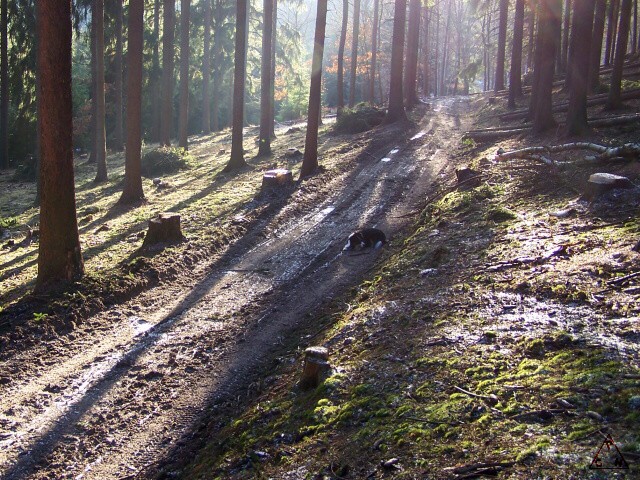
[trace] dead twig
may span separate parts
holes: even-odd
[[[476,463],[455,467],[451,471],[456,474],[466,474],[480,469],[501,467],[499,468],[508,468],[513,466],[516,462],[479,462],[481,463]]]
[[[479,394],[472,392],[471,392],[455,385],[452,387],[460,392],[473,397],[482,399],[487,401],[493,404],[498,403],[499,400],[497,396],[492,394],[488,395]]]
[[[639,272],[635,272],[606,282],[610,285],[618,285],[627,281],[633,278],[640,276],[640,270]]]

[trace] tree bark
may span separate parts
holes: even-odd
[[[508,108],[516,108],[516,99],[523,96],[521,75],[522,65],[523,36],[524,18],[524,0],[516,0],[515,9],[513,37],[509,87]]]
[[[90,142],[90,151],[88,161],[88,163],[96,163],[96,142],[97,132],[96,128],[97,108],[97,94],[96,90],[97,80],[96,53],[96,39],[97,21],[95,13],[93,0],[91,0],[91,11],[90,36],[90,48],[91,52],[90,59],[91,81],[91,118],[90,133],[91,137]]]
[[[572,4],[572,0],[564,0],[564,8],[562,39],[562,47],[559,66],[560,66],[560,72],[566,72],[567,65],[568,61],[569,48],[569,36]]]
[[[380,24],[379,20],[380,0],[374,0],[374,10],[373,17],[372,36],[371,59],[371,69],[369,87],[369,102],[372,107],[375,103],[375,81],[377,69],[378,39]]]
[[[588,76],[588,93],[595,93],[599,85],[599,75],[603,43],[607,0],[596,0],[595,10],[595,14],[591,39],[590,60],[590,64]]]
[[[73,127],[71,82],[72,42],[71,4],[68,0],[52,0],[38,3],[37,28],[38,48],[38,69],[41,75],[40,86],[41,90],[38,116],[44,120],[40,123],[41,154],[40,176],[42,183],[42,199],[40,211],[40,236],[36,290],[42,290],[61,281],[66,282],[79,278],[83,272],[83,264],[80,246],[75,206],[72,136]]]
[[[107,180],[106,149],[105,110],[105,77],[104,54],[104,0],[94,0],[94,12],[96,16],[96,70],[97,74],[96,83],[96,143],[95,150],[96,154],[97,172],[94,182],[103,182]]]
[[[115,0],[115,4],[116,10],[115,14],[116,26],[116,49],[114,62],[115,78],[115,118],[114,141],[114,149],[117,151],[122,151],[124,146],[123,91],[123,5],[122,0]]]
[[[630,24],[631,8],[631,0],[622,0],[620,10],[618,34],[618,38],[616,42],[616,48],[608,100],[605,109],[612,110],[622,107],[621,92],[621,86],[623,71],[624,59],[627,49]]]
[[[276,62],[277,34],[277,16],[278,0],[273,0],[273,16],[272,37],[271,60],[271,67],[272,73],[271,78],[270,107],[270,121],[271,135],[272,139],[276,138],[275,133],[275,84]]]
[[[607,16],[607,33],[604,60],[604,65],[609,66],[612,62],[612,54],[615,49],[614,44],[618,18],[618,6],[619,0],[610,0]]]
[[[421,0],[410,0],[409,7],[409,18],[407,34],[407,43],[406,66],[404,80],[404,92],[407,108],[412,108],[418,103],[417,88],[418,49],[419,47],[421,8]]]
[[[164,10],[163,27],[163,42],[162,91],[161,98],[157,100],[161,103],[160,136],[160,143],[164,146],[170,146],[172,133],[173,100],[174,78],[173,80],[174,60],[175,8],[175,0],[164,0],[163,5]]]
[[[127,136],[125,154],[125,179],[123,192],[118,202],[125,204],[138,202],[144,198],[141,175],[142,120],[141,122],[142,104],[143,35],[144,31],[144,0],[130,0],[129,7],[128,30],[127,81]]]
[[[343,12],[341,30],[339,42],[337,62],[337,114],[339,117],[342,113],[345,105],[344,96],[344,54],[348,24],[349,0],[343,0]]]
[[[301,168],[300,176],[305,177],[310,175],[315,172],[318,167],[318,137],[319,119],[321,103],[321,90],[322,70],[325,36],[327,12],[327,0],[318,0],[317,5],[317,11],[311,77],[306,135],[303,162]]]
[[[190,15],[190,4],[191,0],[181,0],[181,30],[180,53],[180,92],[179,115],[179,148],[188,149],[189,114],[189,74],[190,34],[189,29],[190,23],[189,19]]]
[[[271,131],[273,120],[271,116],[271,100],[270,96],[272,88],[271,84],[274,80],[272,76],[272,68],[271,64],[272,56],[271,51],[273,40],[273,0],[263,0],[264,16],[262,38],[262,56],[261,79],[261,113],[258,155],[271,155]]]
[[[9,165],[9,132],[8,128],[9,118],[9,92],[8,83],[9,79],[8,58],[8,10],[7,0],[0,1],[0,97],[0,169],[6,169]]]
[[[349,107],[352,108],[355,103],[355,96],[357,73],[358,55],[358,51],[360,19],[360,8],[361,0],[354,0],[354,15],[353,22],[352,45],[350,73]]]
[[[582,135],[588,132],[587,113],[587,86],[590,58],[590,44],[594,13],[595,0],[579,0],[574,2],[571,29],[571,39],[569,63],[567,73],[571,72],[570,95],[566,124],[567,134],[572,135]]]
[[[446,80],[448,63],[448,57],[449,37],[451,16],[451,4],[453,0],[448,0],[447,5],[447,20],[445,26],[443,44],[442,63],[440,85],[440,89],[441,95],[447,95]]]
[[[423,56],[423,95],[428,98],[429,90],[429,50],[430,46],[429,37],[430,8],[431,7],[426,6],[424,8],[424,26],[423,49],[422,58]]]
[[[202,134],[209,134],[211,131],[211,111],[209,87],[210,87],[211,61],[210,63],[211,47],[211,0],[204,0],[204,27],[203,50],[202,83]]]
[[[243,142],[244,108],[246,69],[247,37],[249,0],[236,0],[237,13],[236,18],[234,72],[233,107],[232,130],[232,142],[230,159],[223,171],[228,172],[238,170],[246,165],[244,158]]]
[[[529,6],[528,25],[528,34],[527,57],[527,72],[533,68],[534,58],[535,33],[536,13],[536,3],[532,1]]]
[[[161,97],[161,74],[159,50],[160,40],[160,4],[161,0],[154,0],[153,25],[153,37],[152,60],[152,65],[150,74],[152,114],[151,129],[151,139],[156,142],[160,141],[161,103],[159,100]]]
[[[405,34],[406,10],[407,4],[406,0],[395,0],[395,7],[393,29],[391,60],[391,67],[388,111],[382,123],[389,124],[399,121],[407,121],[407,118],[403,102],[404,98],[403,93],[403,69]]]
[[[494,93],[505,89],[505,83],[504,79],[505,75],[505,64],[506,42],[509,0],[500,0],[499,7],[499,20],[498,43],[498,48],[496,62],[496,73],[494,87]]]

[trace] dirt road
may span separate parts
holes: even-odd
[[[441,100],[424,118],[417,134],[408,143],[377,154],[331,181],[331,194],[313,209],[289,215],[286,209],[257,227],[261,232],[250,233],[225,252],[210,271],[195,267],[192,278],[156,287],[128,303],[108,309],[65,337],[37,342],[0,363],[0,479],[86,478],[101,479],[132,477],[154,468],[168,453],[187,440],[184,435],[193,431],[204,411],[252,387],[260,370],[273,359],[274,351],[334,295],[358,283],[374,263],[380,252],[357,256],[341,255],[346,236],[359,226],[379,226],[392,237],[408,221],[405,215],[424,199],[439,173],[446,167],[446,150],[457,143],[466,106],[464,100]],[[296,195],[289,199],[293,209]]]

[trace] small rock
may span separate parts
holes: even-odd
[[[637,411],[639,411],[640,409],[640,395],[633,395],[633,396],[629,398],[628,404],[630,409]]]
[[[439,271],[435,268],[428,268],[421,271],[420,270],[420,275],[424,277],[427,276],[432,276],[437,274],[438,272]]]
[[[390,459],[385,461],[381,461],[381,466],[386,469],[393,469],[400,470],[400,468],[398,464],[400,459],[396,458],[392,458]]]
[[[578,212],[575,208],[569,208],[567,209],[559,210],[552,212],[549,213],[550,216],[553,216],[559,218],[567,218],[573,216]]]
[[[563,408],[570,409],[575,409],[576,407],[568,401],[567,400],[562,398],[558,398],[556,401],[559,406]]]
[[[162,182],[163,181],[159,178],[154,178],[152,181],[155,186],[156,184],[156,186],[161,184]]]
[[[604,419],[599,413],[592,411],[587,411],[586,413],[587,417],[588,417],[599,422],[603,422],[605,420]]]

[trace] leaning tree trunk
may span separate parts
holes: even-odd
[[[8,123],[9,117],[8,58],[8,21],[7,0],[2,0],[0,4],[0,105],[0,169],[6,169],[9,165],[9,151],[8,147],[9,139]]]
[[[377,69],[377,63],[378,43],[377,43],[379,32],[379,10],[380,0],[374,0],[374,10],[373,17],[372,36],[371,59],[371,69],[369,87],[369,102],[372,107],[375,103],[375,81]],[[348,2],[345,0],[345,4]]]
[[[327,11],[327,0],[318,0],[313,54],[309,100],[305,146],[303,161],[301,168],[300,176],[305,177],[310,175],[315,172],[318,166],[318,136],[319,120],[321,104],[321,90],[322,68],[324,48]]]
[[[272,73],[271,63],[272,57],[271,53],[273,30],[273,0],[264,0],[263,4],[264,12],[264,16],[262,38],[262,55],[261,78],[261,100],[260,104],[261,112],[259,140],[259,150],[258,154],[266,156],[271,154],[271,130],[273,122],[271,115],[271,102],[270,95],[271,91]]]
[[[190,0],[181,0],[181,30],[180,53],[180,92],[179,115],[179,148],[188,149],[189,102],[189,42],[190,44],[189,34]]]
[[[211,63],[210,61],[211,49],[211,0],[204,0],[204,28],[203,51],[202,82],[202,134],[209,134],[211,131],[211,114],[210,95],[209,91],[210,85]]]
[[[130,0],[129,7],[128,30],[127,81],[127,137],[125,155],[125,182],[123,192],[118,202],[126,204],[134,203],[144,199],[141,175],[141,157],[142,135],[141,115],[142,109],[142,72],[143,66],[144,0]]]
[[[115,78],[115,118],[114,141],[114,146],[116,151],[122,151],[124,144],[123,105],[123,13],[123,7],[122,0],[115,0],[116,12],[115,11],[116,29],[116,49],[114,62]]]
[[[605,109],[611,110],[620,108],[622,106],[621,93],[621,87],[624,59],[627,49],[630,23],[631,9],[631,0],[622,0],[620,10],[620,16],[618,32],[618,38],[616,42],[616,48],[608,100]]]
[[[175,0],[164,0],[163,6],[164,10],[163,27],[163,51],[162,92],[161,99],[156,100],[161,102],[160,137],[160,144],[167,147],[171,144],[173,105],[173,89],[174,51],[175,7]]]
[[[96,16],[96,70],[97,74],[96,83],[96,143],[95,147],[97,168],[97,172],[94,182],[103,182],[107,180],[106,149],[106,141],[105,118],[106,109],[105,104],[105,75],[104,52],[104,0],[94,0],[94,13]]]
[[[40,213],[40,236],[36,290],[42,290],[61,281],[66,282],[79,278],[83,272],[83,263],[80,246],[75,205],[72,136],[73,124],[71,81],[72,45],[71,3],[67,0],[51,0],[46,2],[38,2],[37,31],[38,70],[41,74],[40,87],[41,91],[38,116],[47,120],[40,123],[41,154],[40,175],[42,183],[42,195]]]
[[[568,70],[571,74],[570,94],[566,125],[568,135],[582,135],[590,130],[587,123],[587,86],[590,58],[590,43],[593,21],[595,0],[575,0],[573,7],[571,34],[571,40]]]
[[[499,7],[499,20],[498,43],[498,48],[496,62],[496,73],[494,86],[494,90],[496,93],[501,90],[504,90],[505,86],[504,82],[505,72],[505,63],[506,41],[508,14],[509,0],[500,0]]]
[[[350,73],[349,107],[352,108],[355,103],[355,95],[357,74],[358,52],[360,17],[360,0],[354,0],[354,15],[353,22],[352,45]]]
[[[607,0],[596,0],[595,11],[591,40],[590,57],[590,63],[588,77],[588,93],[595,93],[600,85],[599,75],[603,43],[606,12],[606,6]]]
[[[404,81],[404,93],[407,107],[412,108],[418,103],[417,88],[417,79],[418,57],[421,11],[420,13],[421,4],[421,0],[410,0],[409,7],[409,18],[407,34],[407,46],[406,63]]]
[[[516,107],[516,99],[523,96],[521,75],[522,63],[523,39],[524,15],[524,0],[516,0],[515,9],[513,37],[509,88],[508,107],[512,109]]]
[[[533,131],[539,133],[554,128],[556,124],[552,112],[552,98],[553,78],[556,54],[558,53],[557,34],[560,24],[559,14],[561,9],[561,0],[540,0],[540,9],[538,34],[539,38],[535,48],[540,51],[536,58],[537,81],[534,81],[535,95],[532,94],[532,102],[535,102],[533,117]]]
[[[249,0],[236,0],[237,8],[235,42],[234,73],[233,106],[232,131],[232,142],[230,158],[223,171],[228,172],[240,169],[246,165],[244,158],[243,143],[244,111],[245,84],[246,74],[247,34]]]
[[[406,0],[395,0],[395,6],[393,30],[391,60],[391,68],[388,110],[384,120],[385,125],[399,121],[407,121],[407,116],[404,108],[403,83],[403,76],[402,78],[405,35],[406,10],[407,4]]]

